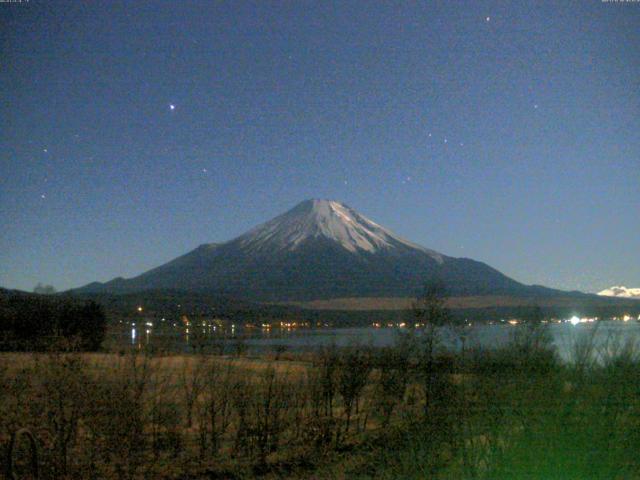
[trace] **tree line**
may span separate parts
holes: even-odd
[[[48,350],[62,342],[76,349],[91,351],[98,350],[106,334],[106,316],[101,305],[93,301],[80,301],[66,297],[55,297],[3,291],[0,295],[0,351],[29,351]]]

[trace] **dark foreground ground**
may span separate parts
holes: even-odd
[[[612,339],[606,348],[593,349],[587,340],[576,346],[572,363],[560,364],[546,342],[544,332],[522,329],[508,346],[492,351],[471,350],[454,356],[433,350],[425,335],[399,337],[396,347],[372,350],[364,348],[328,349],[312,354],[276,354],[257,357],[196,355],[182,356],[138,351],[96,354],[77,353],[5,354],[0,355],[0,439],[4,472],[10,467],[17,478],[29,478],[36,466],[40,478],[155,478],[178,479],[252,478],[333,479],[337,478],[534,479],[640,479],[640,355],[629,339]],[[14,432],[26,428],[13,444],[10,462],[7,456]],[[29,435],[34,439],[36,458],[31,457]]]

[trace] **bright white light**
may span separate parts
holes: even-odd
[[[132,328],[131,333],[131,337],[132,341],[135,340],[136,336],[136,329],[134,328]]]
[[[174,104],[170,104],[169,107],[169,109],[172,111],[176,109],[174,108],[176,108]]]
[[[576,316],[574,316],[569,319],[569,320],[571,324],[575,326],[576,325],[580,323],[580,319]]]

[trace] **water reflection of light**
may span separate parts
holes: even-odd
[[[135,342],[136,334],[136,329],[134,328],[132,328],[131,333],[131,337],[132,343]]]

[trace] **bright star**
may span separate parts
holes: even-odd
[[[174,104],[170,104],[169,107],[169,109],[172,111],[176,109],[174,108],[176,108]]]
[[[487,16],[485,20],[487,21],[485,22],[489,22],[491,18],[492,17]]]

